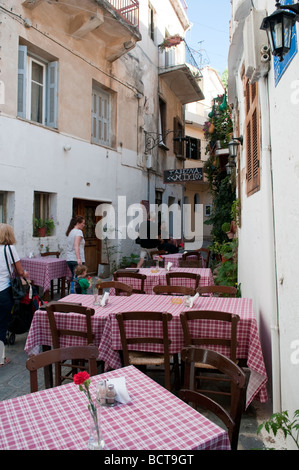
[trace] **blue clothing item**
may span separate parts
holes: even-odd
[[[0,339],[4,344],[6,337],[6,335],[13,305],[13,301],[11,292],[11,288],[10,287],[2,291],[0,291]]]
[[[75,276],[75,269],[78,264],[76,261],[67,261],[67,264],[72,274],[72,280],[74,280]]]

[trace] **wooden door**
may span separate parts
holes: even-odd
[[[85,219],[85,227],[84,231],[85,245],[85,263],[88,268],[88,275],[97,275],[98,270],[98,266],[101,262],[102,244],[101,240],[96,237],[95,230],[96,224],[100,218],[95,216],[95,212],[96,208],[100,203],[99,201],[92,201],[77,199],[73,199],[73,216],[82,215]]]

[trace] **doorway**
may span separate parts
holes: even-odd
[[[98,271],[98,266],[102,260],[102,241],[96,237],[95,228],[97,223],[100,219],[100,217],[95,215],[96,207],[102,202],[98,201],[94,201],[78,199],[73,199],[73,216],[82,215],[85,219],[84,237],[85,239],[85,263],[88,268],[88,275],[97,275]]]

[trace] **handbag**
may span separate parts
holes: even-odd
[[[12,251],[9,245],[5,245],[4,249],[4,253],[8,271],[9,272],[12,294],[12,296],[14,301],[18,301],[22,300],[25,296],[28,290],[29,286],[27,280],[17,275],[17,271],[15,261],[13,256]],[[11,258],[13,262],[15,270],[15,275],[12,273],[8,262],[7,257],[6,249],[8,246],[8,250],[9,248]],[[23,279],[24,279],[25,283],[25,285],[23,285],[22,280]]]

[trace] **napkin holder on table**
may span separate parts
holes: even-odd
[[[167,271],[170,271],[170,269],[173,263],[169,262],[168,261],[166,268]]]
[[[100,304],[103,307],[108,304],[109,294],[109,292],[105,292],[103,296],[102,297]]]
[[[199,296],[199,293],[197,293],[192,297],[191,297],[189,301],[190,303],[190,308],[192,308],[194,303]]]

